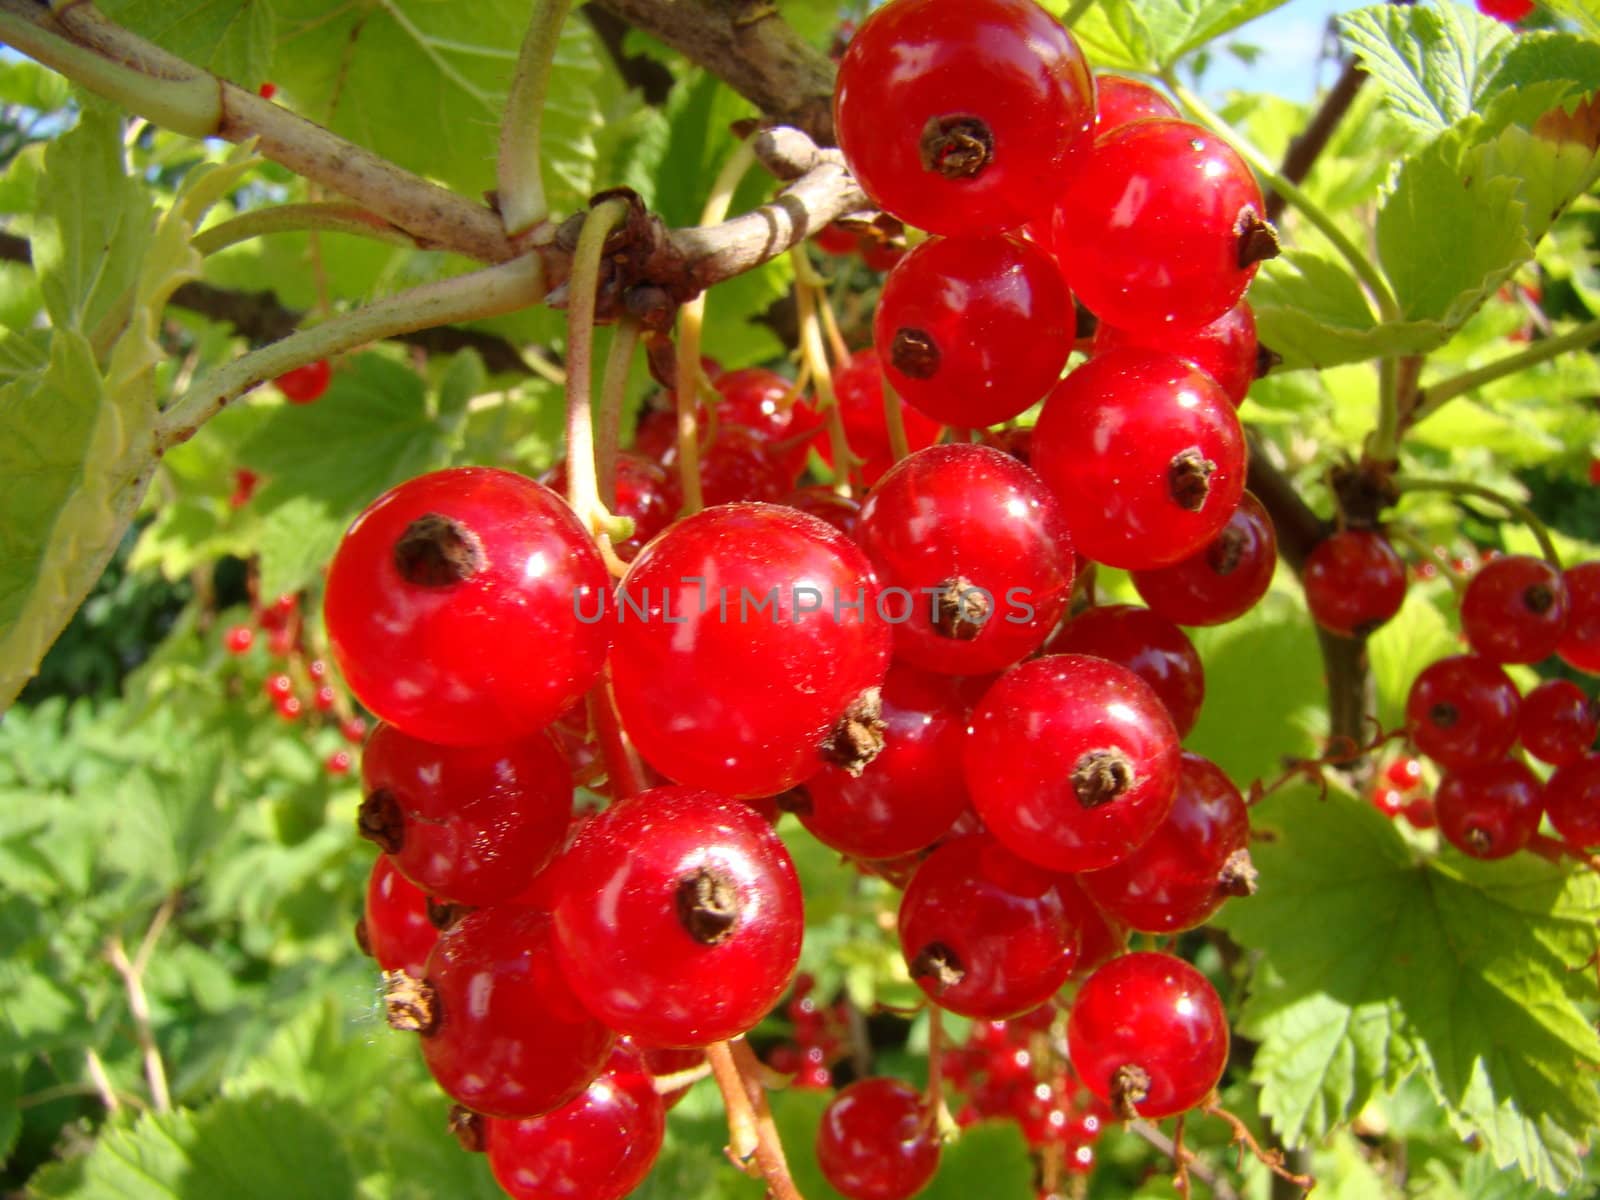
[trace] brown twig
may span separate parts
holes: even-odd
[[[1230,1126],[1235,1144],[1240,1148],[1241,1160],[1243,1152],[1247,1150],[1277,1177],[1307,1192],[1315,1186],[1315,1179],[1311,1176],[1290,1171],[1285,1165],[1284,1151],[1277,1149],[1264,1149],[1241,1119],[1222,1106],[1214,1093],[1201,1110],[1221,1119]]]

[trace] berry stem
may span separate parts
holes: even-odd
[[[511,312],[537,302],[545,293],[544,263],[533,255],[463,275],[427,284],[328,320],[248,353],[206,374],[158,418],[155,444],[162,452],[189,439],[210,418],[248,390],[297,367],[376,341],[425,328]]]
[[[699,467],[699,442],[696,412],[703,373],[700,362],[701,337],[707,294],[702,291],[680,308],[675,382],[676,386],[678,425],[678,452],[685,514],[694,514],[704,506]],[[713,183],[702,212],[701,226],[712,226],[725,220],[739,183],[755,161],[754,146],[747,140],[738,145],[723,165]]]
[[[1170,69],[1160,76],[1183,106],[1232,146],[1263,178],[1272,189],[1292,203],[1328,240],[1366,287],[1384,323],[1399,321],[1402,315],[1392,289],[1371,260],[1320,206],[1296,185],[1282,175],[1265,155],[1235,132],[1197,96],[1184,86]]]
[[[279,205],[251,211],[209,227],[192,239],[192,246],[203,255],[208,256],[226,248],[257,237],[276,233],[318,230],[345,233],[409,248],[427,248],[427,244],[359,205],[340,202],[311,202]]]
[[[730,1132],[729,1157],[747,1169],[753,1158],[756,1171],[766,1184],[771,1200],[804,1200],[792,1179],[760,1079],[760,1063],[743,1038],[730,1042],[714,1043],[706,1048],[707,1060],[723,1097],[728,1116]]]
[[[624,317],[617,323],[608,352],[601,387],[595,449],[599,495],[602,503],[609,508],[615,503],[615,476],[622,410],[624,406],[630,369],[641,332],[641,323],[634,317]]]
[[[816,386],[819,407],[826,423],[836,478],[835,491],[846,497],[851,496],[851,469],[856,460],[850,450],[825,349],[821,323],[818,316],[818,298],[821,282],[805,253],[803,246],[798,246],[790,252],[796,275],[795,289],[802,360]]]
[[[552,70],[562,27],[571,9],[571,0],[535,0],[529,26],[523,41],[501,125],[497,166],[498,201],[507,236],[515,238],[547,219],[549,212],[542,180],[542,124]]]
[[[585,218],[574,253],[567,313],[568,349],[566,394],[567,420],[568,499],[586,529],[594,536],[606,530],[610,523],[609,514],[600,501],[597,474],[591,402],[592,352],[595,306],[605,241],[615,227],[625,219],[628,209],[627,200],[609,199],[592,208]]]
[[[1468,481],[1436,479],[1402,475],[1392,476],[1391,483],[1397,492],[1439,492],[1447,494],[1471,496],[1487,500],[1499,506],[1511,517],[1525,524],[1538,542],[1544,558],[1559,570],[1560,559],[1547,526],[1530,508],[1489,486]]]
[[[1407,421],[1409,427],[1428,417],[1449,400],[1571,350],[1580,349],[1600,340],[1600,318],[1578,326],[1564,334],[1535,341],[1525,349],[1482,366],[1456,375],[1422,389]]]

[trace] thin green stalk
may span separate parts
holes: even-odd
[[[1566,333],[1534,342],[1525,349],[1478,368],[1461,373],[1423,389],[1422,396],[1411,416],[1411,423],[1415,424],[1430,415],[1448,401],[1460,395],[1572,350],[1580,349],[1600,340],[1600,321],[1595,319]]]
[[[215,135],[222,121],[221,97],[215,79],[197,70],[176,78],[158,78],[53,33],[18,11],[16,0],[9,0],[0,10],[0,41],[57,71],[99,95],[156,124],[191,137],[202,138]]]
[[[1435,492],[1481,498],[1499,506],[1509,515],[1527,526],[1540,545],[1541,552],[1547,561],[1559,568],[1560,559],[1548,529],[1540,518],[1527,506],[1488,486],[1467,481],[1438,479],[1401,475],[1395,475],[1390,481],[1398,492]]]
[[[560,32],[570,10],[572,0],[535,0],[530,25],[524,38],[501,127],[497,165],[498,200],[507,235],[513,238],[542,222],[550,215],[542,181],[542,124]]]
[[[358,205],[341,202],[317,202],[278,205],[250,211],[207,228],[192,239],[192,245],[203,255],[208,256],[230,246],[261,236],[279,233],[317,230],[346,233],[410,248],[418,247],[417,240],[385,219]]]
[[[1363,283],[1377,307],[1380,319],[1386,323],[1401,320],[1401,311],[1391,288],[1371,260],[1314,200],[1296,185],[1281,175],[1269,159],[1232,129],[1169,71],[1162,77],[1183,105],[1202,123],[1208,126],[1226,141],[1281,195],[1290,201],[1312,225],[1326,237]]]
[[[307,363],[406,332],[507,313],[537,303],[546,292],[542,261],[536,256],[526,256],[496,266],[422,286],[328,320],[249,353],[208,373],[160,416],[157,426],[157,446],[164,451],[190,438],[204,422],[250,388]]]
[[[675,382],[677,413],[677,440],[681,485],[686,515],[697,512],[704,506],[699,464],[699,437],[697,408],[702,372],[700,361],[701,338],[707,294],[702,292],[681,306],[679,314]],[[747,141],[739,144],[723,165],[713,183],[701,216],[701,226],[715,225],[725,219],[740,181],[755,161],[753,146]]]
[[[567,460],[568,500],[587,530],[596,534],[609,530],[609,513],[600,502],[591,403],[591,352],[600,267],[606,237],[627,217],[628,201],[618,198],[599,203],[586,215],[573,256],[567,310]]]
[[[601,386],[599,418],[596,429],[596,453],[598,482],[600,499],[609,509],[615,504],[615,484],[616,460],[620,438],[620,423],[632,361],[641,334],[641,325],[637,318],[625,317],[618,322],[609,350]]]

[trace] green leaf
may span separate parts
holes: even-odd
[[[1260,342],[1282,356],[1286,370],[1308,367],[1322,369],[1381,356],[1424,353],[1447,342],[1450,331],[1438,321],[1411,321],[1380,325],[1356,279],[1339,263],[1314,251],[1291,249],[1265,264],[1251,287],[1250,300],[1256,316]]]
[[[1458,137],[1448,134],[1402,163],[1375,223],[1378,254],[1406,319],[1435,321],[1452,330],[1460,326],[1489,294],[1534,254],[1524,227],[1525,208],[1519,197],[1521,186],[1516,178],[1462,165]]]
[[[1186,54],[1266,13],[1281,7],[1287,0],[1121,0],[1103,0],[1100,5],[1120,41],[1154,69],[1165,70]]]
[[[33,259],[53,327],[92,334],[134,284],[150,234],[152,207],[146,190],[126,173],[119,120],[101,111],[85,109],[74,128],[48,145],[43,158],[48,185],[41,190],[41,223],[31,240]]]
[[[330,557],[345,529],[364,507],[394,485],[445,463],[447,450],[441,429],[429,414],[423,384],[413,372],[377,353],[353,357],[334,377],[327,393],[315,405],[279,407],[239,449],[240,462],[268,479],[252,503],[260,514],[261,589],[269,596],[296,591],[311,583]]]
[[[1340,16],[1342,35],[1383,90],[1393,112],[1429,132],[1440,132],[1471,115],[1477,108],[1514,37],[1503,24],[1460,5],[1448,3],[1435,5],[1383,5]]]
[[[47,1168],[32,1180],[31,1193],[46,1200],[195,1200],[205,1197],[227,1197],[231,1200],[352,1200],[357,1194],[352,1170],[331,1120],[298,1102],[264,1094],[241,1100],[223,1100],[198,1112],[186,1110],[144,1117],[131,1127],[110,1127],[82,1162]]]
[[[1219,913],[1218,922],[1243,946],[1264,953],[1239,1028],[1262,1043],[1251,1073],[1262,1089],[1262,1108],[1290,1144],[1312,1141],[1414,1068],[1421,1070],[1463,1135],[1475,1130],[1498,1165],[1514,1165],[1543,1187],[1562,1188],[1580,1169],[1580,1143],[1600,1117],[1594,1064],[1600,1061],[1600,1039],[1579,1006],[1591,981],[1573,968],[1593,954],[1600,883],[1590,872],[1563,870],[1532,855],[1479,864],[1451,853],[1417,860],[1392,825],[1370,805],[1334,790],[1322,801],[1314,789],[1296,788],[1257,806],[1253,820],[1269,836],[1251,849],[1260,873],[1260,893]]]
[[[100,0],[99,7],[114,21],[138,33],[180,57],[252,90],[268,78],[271,69],[275,26],[274,0]]]

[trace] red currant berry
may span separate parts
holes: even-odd
[[[1085,59],[1071,33],[1032,0],[893,0],[867,18],[840,61],[834,100],[835,129],[847,163],[867,194],[881,207],[909,224],[940,234],[976,235],[1011,230],[1049,211],[1086,150],[1094,117],[1094,84]],[[982,46],[981,69],[974,65],[974,47]]]
[[[1011,420],[1039,401],[1059,378],[1075,337],[1075,308],[1053,260],[1043,251],[1025,242],[999,236],[983,238],[935,238],[921,244],[904,257],[886,279],[874,318],[874,342],[892,388],[911,405],[942,425],[983,427]]]
[[[1239,502],[1243,490],[1246,447],[1234,406],[1209,375],[1171,354],[1123,348],[1097,356],[1069,374],[1047,398],[1032,438],[1032,465],[1057,496],[1077,550],[1092,560],[1120,568],[1142,570],[1171,564],[1197,552],[1222,531]]]
[[[979,816],[999,840],[1018,855],[1055,870],[1077,872],[1097,869],[1121,860],[1152,834],[1172,806],[1181,756],[1176,731],[1158,696],[1131,671],[1103,659],[1077,655],[1056,655],[1028,662],[1007,672],[985,695],[972,715],[964,765],[968,787]]]
[[[1589,754],[1574,762],[1561,766],[1545,784],[1544,803],[1554,829],[1570,844],[1585,850],[1600,847],[1600,755]]]
[[[1521,698],[1518,723],[1519,739],[1526,750],[1540,761],[1556,766],[1563,766],[1581,759],[1588,754],[1600,729],[1600,714],[1595,705],[1576,684],[1568,680],[1552,679],[1541,683]]]
[[[1467,855],[1481,859],[1504,858],[1525,846],[1537,831],[1544,809],[1541,783],[1528,767],[1516,760],[1506,759],[1467,767],[1445,774],[1433,798],[1439,830],[1450,843]]]
[[[443,744],[471,745],[515,740],[545,726],[593,685],[605,660],[608,628],[599,620],[609,576],[587,533],[559,495],[511,471],[458,467],[415,478],[380,497],[350,527],[329,568],[324,614],[335,658],[352,691],[374,714],[418,738]]]
[[[1460,601],[1461,627],[1474,652],[1499,663],[1534,663],[1554,653],[1565,631],[1568,617],[1568,601],[1561,571],[1543,559],[1526,555],[1501,555],[1479,567],[1468,583]]]
[[[1216,1087],[1226,1064],[1229,1041],[1227,1018],[1215,989],[1201,973],[1184,961],[1165,954],[1143,952],[1124,955],[1103,966],[1084,983],[1073,1004],[1067,1025],[1071,1063],[1086,1087],[1121,1116],[1157,1119],[1193,1109]]]
[[[1304,565],[1302,579],[1307,605],[1314,620],[1323,628],[1344,637],[1366,637],[1394,617],[1402,605],[1406,591],[1406,573],[1404,565],[1384,535],[1368,530],[1348,530],[1330,535],[1315,546]]]
[[[331,378],[331,365],[324,359],[291,370],[276,378],[273,382],[291,404],[307,404],[315,402],[327,391]]]
[[[471,747],[442,746],[421,741],[380,722],[361,756],[364,799],[358,820],[359,831],[386,852],[406,877],[439,901],[470,906],[499,904],[518,896],[563,847],[571,817],[573,785],[565,760],[544,732],[515,742]]]
[[[1205,693],[1203,665],[1190,639],[1174,624],[1146,608],[1132,605],[1101,605],[1084,611],[1059,628],[1045,644],[1046,654],[1082,654],[1106,659],[1130,670],[1150,686],[1168,710],[1180,740],[1188,736],[1198,717]]]
[[[683,504],[677,475],[648,459],[629,453],[619,453],[615,460],[615,503],[609,507],[615,515],[628,517],[634,521],[634,531],[625,541],[614,543],[613,548],[622,561],[631,561],[642,547],[671,524]],[[544,479],[545,484],[561,495],[566,495],[567,487],[566,459],[561,459],[553,466]]]
[[[859,469],[864,483],[872,486],[895,462],[886,425],[886,401],[882,368],[876,350],[869,348],[855,353],[849,362],[836,372],[833,381],[841,418],[852,453],[863,460]],[[939,438],[940,424],[908,405],[902,396],[895,399],[899,407],[909,449],[913,452],[933,445]],[[824,431],[815,440],[814,447],[828,466],[833,466],[832,445]]]
[[[1218,319],[1241,299],[1261,260],[1277,254],[1276,237],[1265,219],[1262,195],[1251,170],[1221,138],[1198,126],[1178,120],[1152,119],[1124,125],[1099,138],[1060,198],[1055,217],[1055,245],[1075,294],[1100,320],[1129,331],[1198,328]]]
[[[528,907],[496,907],[473,910],[441,934],[426,964],[425,978],[432,994],[415,1024],[421,1026],[423,1053],[430,1071],[445,1093],[477,1113],[514,1119],[544,1114],[578,1096],[596,1076],[610,1053],[614,1035],[584,1009],[557,963],[550,915]]]
[[[1534,0],[1477,0],[1477,7],[1479,12],[1508,24],[1515,24],[1530,15],[1536,7]]]
[[[1136,590],[1150,609],[1178,625],[1201,626],[1224,624],[1237,619],[1254,606],[1269,589],[1277,564],[1276,535],[1270,518],[1252,493],[1245,491],[1238,507],[1220,533],[1198,552],[1168,566],[1130,573]]]
[[[423,977],[426,960],[438,938],[438,931],[428,917],[428,896],[397,872],[387,856],[379,855],[372,867],[365,895],[364,914],[359,936],[364,948],[384,971],[403,971],[416,978]]]
[[[1156,118],[1179,118],[1179,112],[1162,93],[1150,85],[1129,77],[1113,74],[1098,74],[1096,78],[1096,113],[1094,135],[1099,138],[1122,126],[1137,120]]]
[[[1520,698],[1513,682],[1499,666],[1475,654],[1443,658],[1424,669],[1411,684],[1406,707],[1408,732],[1413,745],[1450,772],[1497,761],[1509,751],[1517,736]]]
[[[636,1051],[614,1053],[608,1068],[577,1097],[545,1115],[517,1121],[490,1119],[486,1122],[486,1148],[493,1177],[513,1200],[621,1200],[641,1184],[658,1157],[665,1134],[665,1107]]]
[[[1211,323],[1193,331],[1160,330],[1131,333],[1102,322],[1096,328],[1092,352],[1097,355],[1122,346],[1172,353],[1194,364],[1213,378],[1236,406],[1242,403],[1258,374],[1259,364],[1257,336],[1253,313],[1247,301],[1243,300]]]
[[[1053,495],[1029,469],[1001,451],[974,444],[950,444],[919,451],[895,466],[871,491],[863,507],[858,537],[884,588],[879,610],[893,626],[896,656],[924,669],[950,674],[986,674],[1013,664],[1039,646],[1067,608],[1073,577],[1072,542]]]
[[[616,600],[615,650],[610,661],[617,706],[624,726],[647,762],[675,781],[743,797],[776,796],[811,776],[830,760],[859,765],[871,757],[877,693],[887,668],[891,635],[878,613],[878,589],[865,555],[833,528],[795,509],[763,504],[733,504],[704,510],[675,524],[642,552],[632,565]]]
[[[898,920],[901,947],[912,978],[942,1008],[967,1017],[997,1019],[1017,1016],[1044,1003],[1064,984],[1075,966],[1080,933],[1070,923],[1052,873],[1016,857],[988,835],[975,835],[941,845],[920,865],[902,896]]]
[[[1563,661],[1578,670],[1591,674],[1600,674],[1600,560],[1582,563],[1567,569],[1564,573],[1569,605],[1569,615],[1566,630],[1557,646],[1556,652]]]
[[[882,689],[883,750],[856,775],[830,764],[806,781],[795,811],[807,829],[824,844],[844,854],[865,859],[887,859],[925,849],[946,833],[969,803],[961,772],[967,709],[957,681],[897,663],[891,665]]]
[[[1227,897],[1252,894],[1255,873],[1248,856],[1249,821],[1242,795],[1220,768],[1202,756],[1184,753],[1173,807],[1155,833],[1122,862],[1077,877],[1089,897],[1113,918],[1140,932],[1167,933],[1192,928],[1206,922]]]
[[[254,632],[248,625],[235,625],[228,629],[224,638],[224,644],[228,653],[237,656],[246,654],[251,648],[254,642]]]
[[[745,1033],[770,1011],[788,987],[798,959],[803,929],[802,896],[789,854],[768,823],[747,806],[711,793],[684,788],[661,788],[640,793],[593,818],[580,831],[560,870],[564,889],[554,910],[560,962],[589,1010],[613,1028],[660,1046],[703,1046]]]
[[[890,1077],[861,1079],[840,1091],[825,1109],[817,1132],[816,1153],[823,1175],[834,1189],[850,1200],[906,1200],[922,1189],[937,1171],[941,1149],[920,1094],[911,1086]]]

